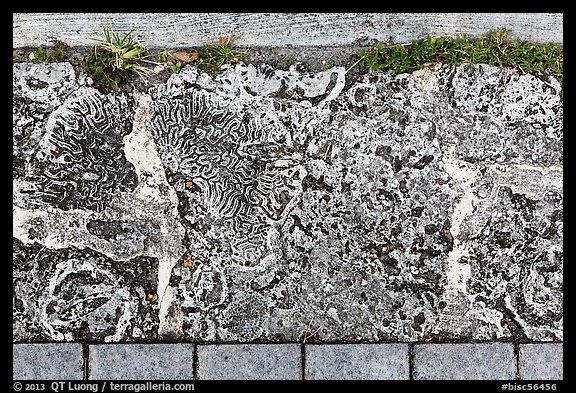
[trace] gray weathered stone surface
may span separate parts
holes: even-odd
[[[552,344],[521,344],[519,354],[519,366],[520,378],[524,380],[561,380],[564,378],[563,371],[563,343],[554,343]]]
[[[332,345],[305,345],[306,355],[305,379],[310,380],[409,380],[408,344],[336,344]]]
[[[19,344],[13,345],[13,360],[12,364],[13,370],[13,379],[18,380],[81,380],[83,377],[83,368],[82,345],[74,343],[63,343],[59,344],[43,343],[41,344]]]
[[[439,66],[409,74],[372,73],[357,81],[348,81],[342,66],[316,73],[250,65],[233,66],[215,78],[190,67],[145,90],[106,96],[94,90],[65,63],[56,65],[15,64],[13,81],[14,338],[15,342],[92,340],[114,342],[176,338],[203,342],[300,341],[312,332],[318,341],[408,341],[449,338],[486,340],[516,337],[549,342],[563,339],[562,276],[563,89],[557,81],[484,65]]]
[[[513,343],[489,343],[485,344],[414,344],[414,362],[413,379],[418,380],[513,380],[516,376],[516,360],[514,354]]]
[[[152,47],[167,48],[199,46],[222,35],[237,34],[240,38],[239,44],[260,47],[289,46],[355,45],[358,41],[365,43],[373,39],[389,42],[400,43],[435,35],[456,35],[463,34],[479,36],[489,31],[505,27],[511,29],[515,38],[545,42],[563,42],[563,14],[559,13],[315,13],[165,13],[159,14],[129,13],[13,13],[13,47],[48,45],[58,38],[70,45],[94,45],[93,39],[102,35],[104,28],[122,32],[134,32]]]
[[[193,350],[194,344],[180,343],[182,344],[127,344],[91,345],[89,355],[89,379],[96,380],[172,380],[176,379],[189,380],[193,379]]]
[[[198,345],[197,351],[198,355],[198,380],[294,380],[301,379],[301,348],[299,344],[241,344],[237,345]]]

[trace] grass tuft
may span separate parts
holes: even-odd
[[[120,85],[130,73],[135,73],[144,79],[150,75],[152,71],[140,63],[144,62],[155,63],[147,59],[147,49],[131,35],[133,33],[127,33],[121,38],[118,33],[111,33],[108,29],[104,29],[104,39],[97,39],[98,43],[82,60],[82,67],[96,78],[102,90],[107,93],[112,91],[117,92]]]
[[[532,42],[508,39],[508,35],[512,30],[501,29],[496,31],[490,32],[479,38],[464,36],[454,38],[445,36],[427,38],[413,41],[409,44],[405,44],[385,46],[382,42],[378,42],[375,46],[367,50],[360,49],[360,60],[356,63],[372,71],[389,70],[393,74],[415,71],[437,63],[458,64],[469,62],[519,68],[524,73],[543,72],[554,76],[561,81],[563,73],[563,49],[561,45],[552,43],[543,44]]]
[[[217,43],[209,43],[204,45],[198,52],[199,57],[198,66],[200,69],[208,73],[213,74],[217,73],[224,64],[233,64],[237,63],[245,58],[246,53],[241,51],[236,50],[236,42],[238,36],[225,37],[221,36]]]

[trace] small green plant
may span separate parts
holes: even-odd
[[[199,58],[198,67],[204,71],[212,74],[217,73],[224,64],[235,64],[242,60],[246,55],[246,53],[241,51],[236,50],[236,44],[235,42],[238,36],[231,36],[230,38],[221,36],[218,41],[218,43],[209,43],[204,45],[198,52]]]
[[[174,73],[178,73],[181,71],[182,65],[183,67],[182,62],[177,59],[176,58],[172,53],[167,50],[163,50],[163,51],[158,52],[158,58],[160,63],[164,64]]]
[[[372,71],[381,70],[390,70],[392,74],[411,72],[438,63],[458,64],[466,62],[515,67],[526,73],[531,73],[539,71],[551,74],[561,80],[563,73],[563,50],[561,45],[550,43],[544,44],[515,40],[509,40],[507,36],[511,31],[504,29],[490,32],[479,38],[464,36],[454,38],[445,36],[439,37],[429,37],[419,40],[415,40],[408,44],[404,44],[385,46],[381,41],[368,50],[360,49],[360,58],[350,69],[358,64]]]
[[[32,60],[34,63],[42,63],[46,64],[50,62],[60,62],[65,58],[68,45],[63,42],[59,41],[55,41],[53,47],[45,49],[40,47],[34,52],[26,51],[19,53],[13,50],[13,61],[28,61]]]
[[[34,53],[33,63],[42,63],[46,64],[49,63],[50,59],[50,54],[48,51],[44,51],[42,47],[39,47]]]
[[[97,79],[101,87],[105,92],[118,91],[120,85],[130,73],[134,73],[145,79],[150,75],[152,71],[141,64],[142,62],[155,63],[146,59],[147,57],[147,49],[133,37],[131,32],[126,34],[121,39],[119,33],[111,33],[108,29],[104,29],[104,39],[96,39],[99,43],[82,59],[82,67]]]
[[[190,52],[181,50],[173,52],[166,50],[158,51],[158,59],[160,63],[165,65],[176,74],[180,72],[184,64],[188,63],[196,65],[200,69],[213,75],[217,73],[223,65],[236,63],[240,61],[246,56],[246,52],[236,50],[236,42],[237,36],[226,37],[220,36],[217,42],[204,44],[199,50]]]
[[[293,56],[286,55],[283,59],[287,64],[294,64],[300,61],[299,60],[297,57]]]
[[[177,61],[177,62],[171,65],[168,65],[168,66],[172,71],[174,73],[179,73],[182,67],[182,63],[179,61]]]
[[[325,69],[329,69],[333,67],[335,64],[333,60],[331,59],[325,59],[327,60],[323,60],[323,64],[325,68]]]

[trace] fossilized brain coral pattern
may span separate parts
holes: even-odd
[[[131,131],[131,126],[126,109],[126,103],[120,98],[106,97],[91,89],[78,91],[50,116],[46,126],[46,133],[35,156],[31,161],[28,178],[36,189],[31,190],[31,202],[35,205],[52,204],[64,210],[83,208],[102,212],[116,191],[132,191],[136,186],[137,180],[134,168],[124,155],[122,137]]]
[[[280,174],[272,168],[271,163],[281,146],[268,138],[269,126],[262,126],[257,118],[237,110],[233,107],[216,101],[210,94],[202,91],[190,91],[181,98],[160,98],[155,101],[155,114],[152,120],[152,127],[162,160],[173,182],[177,179],[191,181],[202,190],[206,210],[214,220],[227,224],[231,224],[238,238],[251,238],[267,226],[268,220],[277,220],[282,213],[285,204],[281,203],[280,195],[284,190]]]

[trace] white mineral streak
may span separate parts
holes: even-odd
[[[140,94],[136,96],[138,101],[133,132],[125,137],[125,156],[134,165],[140,181],[138,186],[134,192],[134,198],[142,201],[148,207],[147,212],[156,217],[161,217],[165,225],[160,225],[161,235],[161,242],[155,250],[154,256],[159,259],[158,274],[158,291],[160,305],[159,314],[159,334],[165,333],[172,330],[171,326],[166,323],[168,309],[174,297],[174,290],[167,290],[172,269],[178,259],[185,251],[181,241],[184,236],[184,229],[178,220],[178,198],[176,192],[167,181],[160,157],[147,124],[152,104],[150,96]]]
[[[471,325],[464,314],[466,307],[467,281],[471,274],[470,266],[465,260],[469,252],[466,243],[461,241],[459,237],[464,220],[473,214],[476,201],[471,189],[472,185],[481,174],[470,164],[458,159],[455,150],[455,146],[448,145],[443,147],[442,159],[445,170],[453,182],[453,189],[456,193],[452,212],[450,232],[453,238],[453,247],[446,258],[446,277],[447,281],[443,299],[447,304],[442,310],[437,323],[433,328],[433,332],[448,332],[456,336],[468,330]],[[424,113],[443,110],[436,107],[437,99],[440,89],[439,81],[435,73],[439,65],[432,68],[427,68],[413,72],[414,84],[424,99],[424,103],[431,103],[431,107],[421,107]]]
[[[457,159],[454,153],[450,152],[443,155],[443,162],[446,171],[456,184],[455,187],[459,191],[453,211],[450,231],[453,237],[453,248],[447,258],[447,292],[466,294],[467,290],[466,286],[466,282],[470,275],[470,267],[468,263],[463,263],[468,255],[468,251],[465,244],[459,238],[462,222],[474,213],[475,198],[471,191],[471,187],[480,175],[479,171],[474,169],[472,165]]]
[[[91,239],[93,236],[86,229],[86,224],[94,214],[86,211],[77,209],[66,211],[51,207],[39,209],[28,209],[13,205],[13,237],[18,239],[27,244],[31,244],[35,241],[48,248],[56,249],[68,247],[72,245],[83,247],[87,246],[90,239],[95,247],[99,246],[102,240],[98,238]],[[29,230],[38,226],[39,222],[47,232],[47,236],[41,239],[37,238],[31,239],[29,236]],[[21,182],[14,181],[13,185],[15,190],[18,190]],[[77,239],[73,244],[69,243],[71,239]]]
[[[434,329],[437,332],[448,332],[457,336],[469,330],[470,324],[465,315],[466,307],[467,281],[470,276],[470,265],[466,262],[469,251],[465,242],[462,242],[459,238],[463,221],[474,213],[475,199],[470,188],[480,175],[479,171],[473,168],[471,164],[458,160],[452,147],[442,155],[445,170],[454,182],[454,189],[457,193],[451,219],[450,231],[453,238],[453,247],[447,256],[446,265],[446,273],[447,281],[444,299],[446,306],[442,311],[437,324]]]

